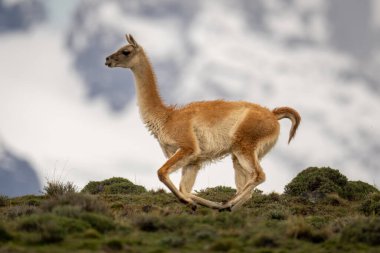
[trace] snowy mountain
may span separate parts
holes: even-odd
[[[28,194],[38,194],[41,190],[40,182],[37,175],[35,171],[32,167],[29,162],[20,157],[15,155],[9,150],[0,143],[0,194],[8,196],[16,196]]]
[[[181,2],[170,0],[161,1],[159,6],[155,1],[84,1],[78,8],[69,33],[68,44],[73,53],[78,73],[84,78],[89,97],[105,100],[115,112],[128,106],[134,95],[132,75],[124,70],[110,70],[103,67],[104,57],[125,43],[122,36],[126,33],[133,34],[150,55],[156,71],[163,97],[169,102],[182,104],[189,101],[220,98],[249,100],[272,108],[287,105],[296,108],[304,118],[296,141],[289,147],[284,145],[289,125],[283,124],[283,138],[269,160],[269,167],[279,167],[284,170],[296,171],[310,165],[328,165],[343,169],[348,176],[363,172],[362,178],[379,182],[380,148],[379,92],[380,46],[380,22],[376,18],[380,12],[379,5],[374,1],[337,0],[329,1],[325,0],[305,1],[301,0],[283,1],[278,0],[230,1],[201,1]]]
[[[11,196],[16,196],[25,194],[38,193],[41,189],[40,182],[35,170],[31,164],[25,159],[16,154],[2,143],[0,138],[0,194]],[[42,1],[38,0],[22,1],[0,0],[0,36],[12,32],[26,31],[32,27],[43,22],[46,18],[46,11]]]
[[[21,30],[26,30],[28,29],[37,23],[39,23],[46,19],[46,11],[42,1],[38,0],[21,1],[13,0],[0,0],[0,33]]]

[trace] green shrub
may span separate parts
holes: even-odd
[[[121,241],[118,239],[112,239],[110,240],[105,243],[105,247],[107,251],[118,251],[118,252],[122,250],[123,249],[123,245],[122,241]]]
[[[81,232],[86,230],[91,227],[88,223],[82,220],[65,217],[58,216],[54,214],[35,214],[24,218],[19,221],[18,229],[29,232],[47,232],[57,227],[58,227],[64,231],[64,233]]]
[[[196,239],[201,241],[203,240],[208,241],[212,241],[218,238],[218,234],[214,226],[207,224],[200,224],[196,223],[193,228],[191,233]]]
[[[74,206],[78,207],[83,211],[89,212],[93,212],[105,214],[109,213],[109,210],[105,202],[95,196],[87,194],[79,193],[72,193],[68,194],[62,195],[55,198],[49,199],[44,202],[41,206],[42,209],[46,211],[51,211],[58,206]]]
[[[83,213],[80,218],[85,221],[93,227],[93,228],[102,233],[116,229],[116,225],[112,219],[106,216],[100,214],[94,213]]]
[[[327,226],[329,224],[329,220],[328,217],[324,216],[308,216],[306,220],[315,228],[320,229]]]
[[[307,197],[312,203],[322,199],[325,199],[327,194],[336,193],[341,197],[350,200],[359,200],[371,193],[379,192],[375,187],[361,181],[348,181],[346,177],[337,170],[326,167],[319,168],[315,167],[310,167],[299,173],[290,183],[286,185],[284,193],[293,196]],[[344,202],[337,198],[330,198],[332,205],[344,205]]]
[[[346,206],[347,204],[347,200],[346,200],[341,197],[336,193],[329,193],[331,194],[326,194],[325,197],[322,202],[326,204],[328,204],[334,206]]]
[[[311,225],[307,223],[305,219],[301,217],[295,217],[289,220],[288,221],[286,235],[291,238],[298,239],[308,241],[315,243],[319,243],[325,241],[328,237],[329,236],[327,232],[322,230],[318,230],[314,229]]]
[[[81,216],[82,211],[81,207],[77,206],[67,205],[60,205],[53,208],[52,213],[57,215],[58,216],[62,216],[72,218],[77,218]]]
[[[240,244],[239,244],[237,239],[227,238],[221,238],[213,243],[210,247],[210,250],[220,252],[228,252],[231,250],[240,248]]]
[[[20,220],[18,227],[22,231],[38,233],[41,239],[41,242],[58,242],[63,240],[67,233],[88,231],[91,228],[95,229],[101,233],[116,229],[114,221],[109,217],[102,214],[87,211],[88,203],[86,203],[87,198],[80,198],[85,201],[78,205],[67,205],[67,200],[65,201],[66,205],[56,205],[51,207],[51,213],[43,213],[31,215]],[[78,199],[74,199],[74,203],[78,204]],[[90,196],[92,200],[94,196]],[[77,193],[75,196],[79,196]],[[80,195],[87,196],[82,194]]]
[[[9,198],[7,196],[3,195],[0,194],[0,207],[3,207],[9,204]]]
[[[12,236],[7,230],[4,226],[5,225],[0,224],[0,242],[1,242],[12,240]]]
[[[147,215],[142,215],[135,218],[134,223],[140,230],[148,232],[154,232],[166,227],[164,225],[157,216]]]
[[[34,206],[24,205],[14,205],[16,206],[11,206],[11,207],[7,209],[5,213],[8,218],[13,219],[17,217],[30,215],[35,213],[39,210]]]
[[[74,193],[77,191],[77,187],[71,182],[68,182],[64,183],[58,180],[54,180],[50,181],[47,181],[47,186],[46,184],[43,188],[44,194],[50,197],[56,197],[64,195],[70,193]]]
[[[343,229],[341,237],[341,241],[345,243],[364,243],[375,246],[380,245],[380,217],[375,217],[377,218],[372,218],[358,219],[352,222],[345,227]]]
[[[20,222],[18,228],[23,231],[30,232],[35,232],[39,234],[41,242],[52,243],[63,241],[67,232],[68,232],[65,227],[65,224],[68,224],[66,220],[58,217],[54,215],[47,214],[45,215],[32,215],[28,217],[23,218]]]
[[[23,195],[25,196],[21,196],[13,198],[9,200],[11,206],[19,205],[38,206],[46,199],[46,196],[38,195]]]
[[[121,183],[112,184],[110,185],[105,187],[104,192],[104,193],[109,194],[136,194],[141,193],[146,191],[144,187],[142,186],[137,185],[129,183],[130,182],[123,182]]]
[[[379,192],[375,187],[367,183],[360,181],[348,181],[348,183],[344,190],[343,195],[346,199],[353,200],[360,200],[369,195],[367,194]]]
[[[134,184],[130,181],[127,179],[122,178],[118,177],[115,177],[101,181],[92,181],[87,184],[82,190],[82,192],[93,194],[99,194],[103,193],[110,194],[137,194],[141,193],[146,192],[146,189],[142,186]]]
[[[312,233],[312,227],[306,222],[304,218],[300,217],[294,217],[290,219],[289,219],[287,223],[287,229],[286,233],[289,238],[295,238],[297,239],[310,237]]]
[[[380,193],[376,193],[369,195],[365,201],[363,202],[359,208],[359,210],[363,213],[368,216],[371,215],[376,215],[380,216]]]
[[[328,193],[337,193],[342,196],[343,192],[343,188],[346,186],[348,181],[346,177],[337,170],[326,167],[319,168],[315,167],[310,167],[299,173],[290,183],[285,186],[285,193],[294,196],[304,196],[310,194],[317,196],[320,194],[323,196]]]
[[[289,215],[289,212],[284,208],[275,208],[268,211],[267,216],[269,219],[278,220],[286,220]]]
[[[271,248],[279,246],[278,238],[273,234],[271,233],[259,233],[258,236],[257,234],[253,240],[253,245],[257,247],[269,247]]]
[[[230,199],[236,194],[236,190],[230,187],[222,186],[215,186],[217,187],[207,188],[203,190],[197,191],[197,195],[203,198],[209,199],[213,201],[220,202],[226,201]]]
[[[161,239],[161,243],[163,246],[167,246],[173,248],[178,248],[184,246],[186,242],[185,238],[175,235],[170,235],[172,236],[168,236]]]
[[[96,230],[92,228],[86,230],[82,233],[82,237],[84,238],[95,239],[101,238],[101,234]]]

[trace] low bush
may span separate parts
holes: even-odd
[[[277,237],[272,233],[258,233],[253,239],[253,245],[256,247],[266,247],[273,248],[279,246],[279,241]]]
[[[84,238],[95,239],[101,238],[101,234],[96,230],[92,228],[86,230],[82,233],[82,237]]]
[[[179,248],[184,246],[186,242],[185,238],[177,235],[170,235],[172,236],[168,236],[161,239],[161,244],[164,246],[172,248]]]
[[[346,177],[337,170],[326,167],[319,168],[317,167],[310,167],[299,173],[290,183],[286,185],[284,193],[293,196],[306,197],[309,201],[314,202],[325,199],[326,195],[334,193],[339,195],[341,197],[350,200],[359,200],[371,193],[379,192],[375,187],[361,181],[348,181]],[[339,205],[344,203],[335,197],[335,204]]]
[[[18,227],[20,230],[28,232],[34,232],[39,234],[40,238],[40,242],[53,243],[63,241],[68,231],[67,231],[64,224],[68,224],[67,220],[61,218],[54,215],[46,214],[48,215],[32,215],[24,218],[20,220]]]
[[[109,217],[105,216],[101,214],[93,213],[85,213],[81,215],[80,219],[87,222],[92,227],[101,233],[109,231],[114,230],[116,229],[116,225],[113,220]]]
[[[12,239],[13,238],[12,236],[5,227],[5,226],[0,223],[0,242],[8,241]]]
[[[42,210],[47,211],[51,211],[58,206],[75,206],[79,208],[83,211],[99,213],[105,214],[109,213],[109,209],[104,201],[94,196],[88,194],[78,193],[70,193],[72,194],[67,194],[59,196],[56,198],[49,199],[44,202],[41,206]]]
[[[359,209],[361,212],[368,216],[371,215],[376,215],[380,216],[380,193],[375,193],[369,195],[360,206]]]
[[[371,245],[376,246],[380,245],[380,216],[375,218],[367,218],[357,219],[353,221],[345,227],[343,229],[341,237],[341,241],[345,243],[365,243]]]
[[[378,193],[379,191],[378,189],[371,185],[367,183],[360,181],[348,181],[348,183],[344,190],[343,195],[346,199],[353,200],[360,200],[372,193]]]
[[[334,206],[344,206],[348,205],[347,200],[346,200],[341,197],[336,193],[325,194],[323,201],[322,199],[322,203]]]
[[[315,243],[319,243],[325,241],[328,237],[329,236],[327,232],[327,231],[315,229],[311,225],[307,223],[305,219],[301,217],[294,217],[288,221],[286,234],[290,238],[298,239],[308,241]]]
[[[3,207],[9,204],[9,198],[7,196],[3,195],[0,194],[0,207]]]
[[[233,249],[234,249],[238,250],[240,247],[240,245],[237,239],[227,238],[222,238],[218,240],[217,240],[210,246],[210,250],[220,252],[228,252]]]
[[[297,175],[290,183],[285,186],[285,193],[294,196],[300,196],[307,197],[308,195],[312,195],[318,197],[319,193],[322,198],[325,194],[332,193],[338,193],[341,197],[343,194],[343,188],[347,185],[348,181],[346,177],[337,170],[327,167],[319,168],[315,167],[311,167],[304,170]]]
[[[33,206],[25,205],[14,205],[16,206],[11,206],[11,207],[7,209],[5,213],[7,218],[13,219],[17,217],[31,215],[37,212],[39,212],[38,211],[37,207]]]
[[[134,225],[136,225],[140,230],[148,232],[155,232],[161,229],[165,228],[165,226],[157,216],[147,215],[140,215],[142,216],[137,216],[134,221]]]
[[[289,211],[284,208],[276,208],[269,210],[267,214],[266,214],[269,219],[276,220],[286,220],[289,215]]]
[[[123,248],[123,242],[121,240],[117,239],[112,239],[108,241],[107,241],[104,246],[105,246],[105,250],[108,251],[115,251],[120,252]]]
[[[218,233],[214,227],[208,224],[204,224],[200,223],[202,224],[195,224],[191,231],[191,234],[198,240],[212,241],[218,238]]]
[[[233,197],[236,193],[236,190],[230,187],[222,186],[216,186],[218,187],[207,188],[203,190],[197,191],[197,195],[203,198],[209,199],[216,202],[222,202],[227,201]]]
[[[118,177],[115,177],[101,181],[92,181],[87,184],[82,190],[82,192],[86,193],[95,194],[103,194],[101,193],[110,194],[139,194],[147,191],[146,190],[143,186],[142,186],[134,184],[130,181],[127,179],[122,178]]]
[[[78,218],[82,214],[82,210],[81,207],[77,206],[67,205],[62,205],[57,206],[52,209],[52,213],[57,215],[71,218]]]

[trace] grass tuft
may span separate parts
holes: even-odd
[[[0,194],[0,207],[3,207],[9,205],[9,198],[7,196],[3,195]]]
[[[354,220],[344,228],[342,232],[341,241],[345,243],[364,243],[375,246],[380,246],[380,216],[375,218],[361,218]]]
[[[106,251],[112,251],[121,252],[119,251],[123,250],[123,242],[121,240],[117,239],[112,239],[108,241],[107,241],[104,246],[106,247],[104,247]]]
[[[274,248],[279,246],[279,242],[277,237],[276,239],[276,236],[270,233],[266,232],[267,233],[260,233],[254,237],[253,244],[256,247],[265,247]]]
[[[160,219],[156,216],[142,215],[137,217],[136,218],[134,222],[134,223],[140,230],[148,232],[155,232],[159,230],[160,229],[164,228],[164,226],[160,221]]]
[[[71,194],[77,192],[77,187],[71,182],[67,182],[65,183],[61,181],[57,180],[48,180],[46,185],[43,187],[43,191],[46,196],[51,197],[58,197],[67,194]]]
[[[4,226],[4,225],[0,223],[0,242],[4,242],[12,240],[13,237]]]
[[[84,211],[91,212],[107,214],[109,213],[109,209],[104,201],[94,196],[86,194],[76,193],[71,193],[69,194],[62,195],[55,198],[49,199],[44,202],[41,207],[43,211],[51,211],[58,206],[75,206]]]
[[[115,230],[116,229],[116,225],[114,221],[111,218],[101,214],[95,213],[90,213],[88,212],[81,215],[81,220],[85,221],[90,224],[93,228],[102,233],[109,231]]]
[[[325,241],[329,236],[328,232],[324,230],[319,230],[314,228],[308,223],[306,221],[303,217],[294,217],[288,221],[286,235],[290,238],[298,239],[308,241],[315,243],[319,243]]]
[[[65,228],[66,220],[53,215],[32,215],[24,218],[19,221],[18,229],[22,231],[30,232],[34,232],[38,234],[40,238],[39,242],[44,243],[54,243],[58,242],[63,241],[68,231]]]

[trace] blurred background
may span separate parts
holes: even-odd
[[[127,178],[148,188],[163,187],[156,175],[156,170],[166,161],[158,144],[144,127],[138,115],[132,74],[127,69],[109,69],[104,66],[105,57],[126,43],[124,33],[131,33],[148,53],[154,66],[162,95],[166,102],[181,105],[191,101],[218,99],[251,101],[268,107],[289,106],[297,109],[303,118],[295,140],[287,146],[290,121],[281,120],[281,136],[275,148],[261,161],[268,180],[258,188],[262,190],[282,192],[285,185],[299,172],[309,166],[329,166],[338,169],[352,180],[360,180],[380,186],[380,2],[376,0],[221,0],[217,1],[135,0],[92,0],[84,1],[64,0],[0,0],[0,193],[11,196],[40,192],[46,180],[72,181],[81,189],[89,180],[100,180],[115,176]],[[195,190],[218,185],[235,186],[232,164],[229,157],[221,162],[208,166],[199,173]],[[180,172],[173,174],[174,181],[178,183]]]

